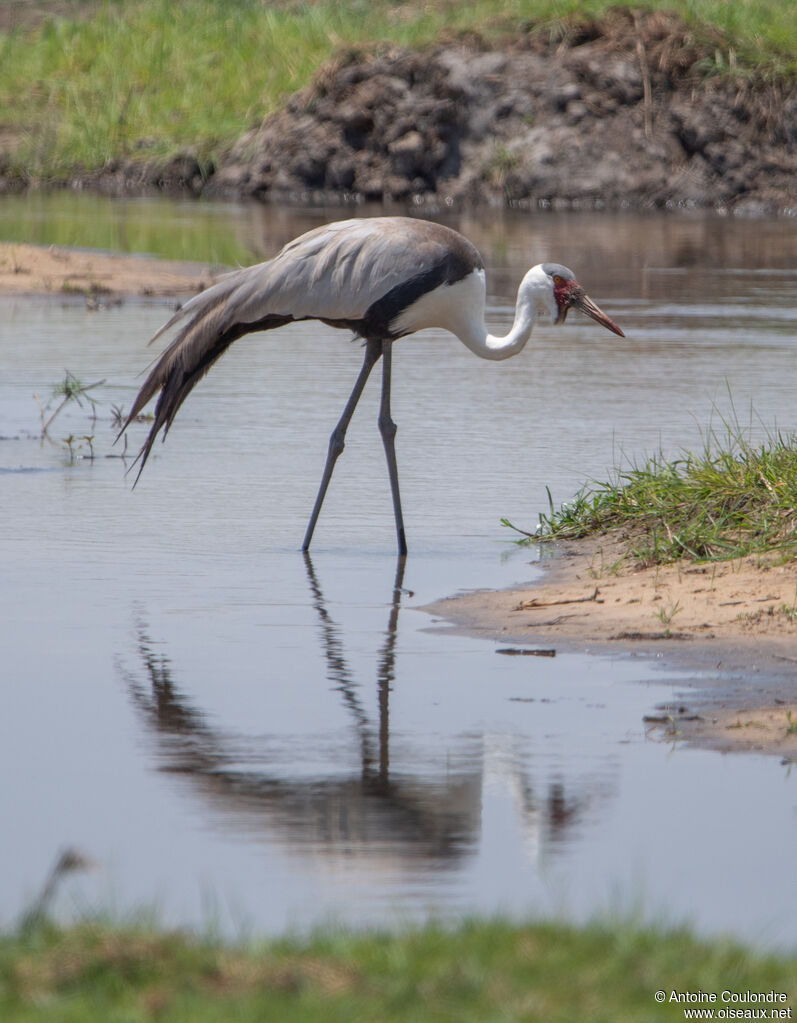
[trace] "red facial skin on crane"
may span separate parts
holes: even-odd
[[[577,281],[573,279],[566,279],[556,274],[553,279],[554,281],[554,297],[561,314],[563,311],[566,316],[566,310],[573,304],[571,295],[575,291],[583,291]],[[561,320],[564,322],[564,315]]]
[[[556,323],[561,325],[565,322],[568,311],[571,307],[575,307],[618,336],[625,337],[623,331],[604,313],[597,306],[586,294],[577,281],[571,278],[564,278],[559,275],[554,275],[554,296],[559,312]]]

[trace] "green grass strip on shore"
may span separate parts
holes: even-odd
[[[683,1004],[670,1000],[671,992],[714,992],[719,1006],[722,991],[781,992],[792,1006],[797,998],[797,956],[757,954],[726,940],[700,940],[683,928],[667,930],[611,921],[579,927],[558,923],[519,924],[497,919],[465,922],[453,928],[435,924],[389,932],[356,932],[327,928],[303,938],[233,943],[142,927],[86,922],[63,928],[45,923],[0,937],[0,1018],[6,1023],[140,1023],[161,1019],[174,1023],[294,1021],[411,1023],[480,1023],[524,1021],[528,1023],[660,1023],[683,1019]],[[656,991],[665,991],[665,1001],[656,1001]]]
[[[724,437],[711,431],[701,453],[686,452],[672,461],[658,454],[616,472],[612,479],[587,485],[572,500],[541,515],[537,531],[519,542],[580,539],[614,530],[622,536],[632,558],[643,565],[666,564],[685,557],[697,561],[728,560],[754,554],[777,554],[785,560],[797,555],[797,436],[777,434],[756,447],[742,436],[737,426],[727,425]]]

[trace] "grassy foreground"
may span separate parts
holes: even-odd
[[[63,929],[46,924],[0,937],[0,1018],[6,1023],[89,1023],[135,1023],[164,1018],[171,1023],[295,1021],[413,1021],[565,1023],[642,1023],[684,1019],[683,1005],[669,1000],[671,991],[716,993],[718,1001],[723,991],[783,992],[788,1001],[775,1003],[778,1008],[794,1006],[797,995],[797,956],[757,956],[730,942],[700,942],[687,932],[644,929],[628,924],[573,927],[557,924],[514,925],[499,921],[466,922],[453,930],[434,925],[397,934],[361,933],[327,930],[309,938],[238,945],[141,928],[82,923]],[[660,1004],[653,996],[663,989],[667,999]]]
[[[291,92],[307,84],[320,66],[345,49],[387,42],[416,47],[453,33],[476,30],[486,37],[503,38],[525,32],[531,24],[544,31],[561,34],[568,18],[600,17],[616,4],[614,0],[472,0],[467,4],[380,0],[319,0],[302,3],[264,3],[260,0],[109,0],[62,2],[51,16],[6,17],[0,41],[0,170],[28,178],[53,179],[73,171],[99,169],[112,157],[165,156],[188,146],[206,161],[279,104]],[[678,12],[699,36],[718,29],[725,41],[720,46],[712,36],[708,73],[792,75],[797,72],[797,20],[792,3],[781,0],[636,0],[633,6],[641,11],[662,8]],[[47,1],[27,6],[47,11]],[[25,3],[13,8],[24,15]]]
[[[538,531],[520,542],[577,539],[614,530],[620,532],[632,558],[643,565],[666,564],[685,557],[701,561],[726,560],[761,553],[776,553],[789,560],[797,554],[797,436],[775,435],[759,446],[753,446],[741,435],[738,426],[727,426],[725,437],[711,431],[701,453],[686,452],[674,461],[655,455],[630,468],[617,471],[613,479],[584,487],[572,501],[541,515]]]

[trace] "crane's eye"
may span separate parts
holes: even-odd
[[[554,284],[558,286],[562,284],[563,284],[563,278],[559,275],[554,275],[553,278]]]

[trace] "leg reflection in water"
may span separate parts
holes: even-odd
[[[405,559],[398,561],[386,626],[379,645],[376,683],[378,722],[370,720],[345,654],[343,632],[331,617],[311,557],[304,555],[313,608],[317,612],[326,671],[354,724],[349,749],[336,756],[337,744],[330,744],[328,767],[309,777],[301,762],[291,767],[279,753],[289,741],[300,747],[301,737],[254,729],[247,735],[215,725],[178,684],[169,657],[156,651],[142,612],[135,615],[138,670],[122,672],[136,714],[152,740],[159,770],[190,779],[192,792],[200,797],[209,822],[251,837],[258,832],[278,833],[280,844],[336,859],[343,852],[378,860],[388,852],[393,866],[405,858],[415,871],[422,861],[435,868],[455,862],[474,848],[478,837],[481,807],[481,754],[473,735],[462,736],[458,745],[469,747],[472,755],[462,757],[461,769],[414,763],[398,776],[390,773],[390,693],[395,683],[396,641]],[[317,678],[298,680],[312,694],[318,691]],[[351,773],[352,752],[360,769]],[[318,749],[312,749],[313,760],[318,760]],[[265,649],[261,662],[270,660]]]
[[[328,667],[328,678],[336,683],[346,705],[353,714],[360,739],[364,780],[387,786],[389,773],[389,705],[390,693],[395,680],[396,637],[406,561],[404,555],[398,558],[388,623],[378,661],[377,682],[379,716],[378,739],[378,755],[375,749],[374,732],[356,692],[356,685],[348,668],[343,651],[341,632],[329,615],[319,582],[309,552],[304,552],[305,563],[314,605],[320,620],[323,647]]]

